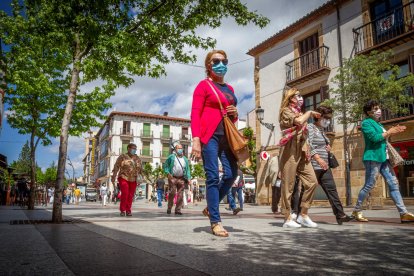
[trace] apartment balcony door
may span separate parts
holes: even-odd
[[[144,123],[143,126],[143,135],[141,136],[148,137],[151,135],[151,124],[149,123]]]
[[[299,42],[299,48],[300,62],[301,74],[302,76],[312,72],[320,68],[320,55],[318,49],[319,45],[318,32],[312,35]]]

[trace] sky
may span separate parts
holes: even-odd
[[[245,118],[248,112],[254,109],[254,84],[253,80],[254,58],[246,54],[247,51],[326,2],[328,0],[242,0],[249,9],[270,18],[270,22],[263,30],[252,24],[245,26],[238,26],[233,19],[224,18],[220,28],[214,29],[202,27],[196,30],[198,35],[212,37],[217,40],[216,49],[222,49],[226,51],[229,61],[228,71],[224,80],[232,85],[239,100],[238,109],[240,118]],[[167,76],[156,79],[152,79],[143,77],[135,78],[135,83],[127,88],[119,88],[110,100],[114,107],[106,112],[108,114],[112,111],[141,112],[159,114],[166,112],[171,116],[189,118],[193,91],[199,81],[205,78],[204,68],[197,67],[203,67],[206,51],[191,49],[197,56],[197,62],[192,65],[170,64],[166,66]],[[7,156],[9,163],[17,159],[22,147],[29,137],[24,135],[20,135],[17,130],[11,128],[4,118],[3,128],[0,134],[0,153]],[[75,169],[75,177],[83,176],[84,137],[89,136],[85,133],[82,137],[69,137],[68,154]],[[59,139],[54,139],[52,145],[45,147],[39,145],[36,156],[38,165],[43,169],[47,168],[52,162],[58,160]],[[10,12],[10,0],[0,0],[0,9]],[[84,85],[81,90],[101,85],[100,80]],[[67,170],[71,171],[71,167],[67,166]]]

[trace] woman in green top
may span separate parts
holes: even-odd
[[[378,103],[374,100],[370,100],[364,105],[363,110],[368,117],[362,121],[362,128],[365,144],[365,148],[363,157],[363,161],[365,168],[365,184],[359,193],[358,198],[353,214],[356,220],[363,222],[369,221],[362,214],[362,205],[365,199],[374,186],[376,181],[376,176],[380,173],[384,178],[390,190],[390,195],[394,202],[401,216],[401,222],[414,222],[414,215],[408,212],[404,204],[401,194],[400,194],[398,181],[390,164],[387,147],[387,139],[391,136],[406,130],[406,126],[394,126],[387,130],[378,122],[381,116],[381,110]]]

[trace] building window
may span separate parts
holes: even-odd
[[[128,152],[128,149],[127,148],[130,142],[129,140],[122,140],[122,149],[121,153],[124,154]]]
[[[319,47],[318,33],[315,33],[310,36],[306,38],[299,42],[299,49],[300,61],[301,75],[304,75],[314,71],[320,68],[320,58],[319,51],[315,50]]]
[[[304,112],[311,110],[315,110],[324,100],[329,99],[329,86],[322,86],[319,90],[303,96],[304,100],[304,104],[302,110]],[[325,130],[328,132],[332,132],[333,130],[333,122],[332,120],[330,126]],[[308,123],[312,123],[314,122],[313,117],[309,117]]]
[[[144,123],[143,126],[143,135],[141,136],[148,137],[149,137],[151,133],[151,124],[149,123]]]
[[[131,132],[131,122],[129,121],[123,121],[122,135],[123,134],[130,134]]]

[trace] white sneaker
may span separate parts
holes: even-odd
[[[291,213],[290,218],[292,219],[290,220],[296,221],[298,216],[297,215],[296,213]]]
[[[297,223],[298,223],[306,227],[315,228],[319,226],[311,220],[309,216],[302,217],[304,216],[300,215],[297,219]]]
[[[302,226],[294,221],[295,220],[289,219],[291,220],[287,220],[283,225],[284,228],[299,228]]]

